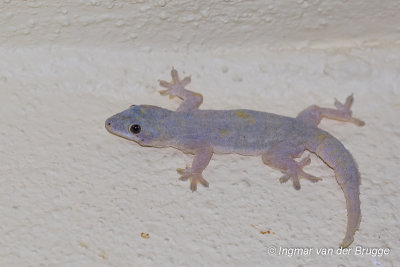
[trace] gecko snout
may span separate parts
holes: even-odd
[[[109,131],[110,131],[112,124],[110,119],[107,119],[105,122],[105,128]]]

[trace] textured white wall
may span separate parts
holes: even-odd
[[[0,266],[168,266],[231,265],[266,266],[395,266],[399,264],[399,169],[400,59],[398,1],[336,1],[283,1],[267,4],[262,1],[222,1],[216,4],[185,1],[139,1],[135,4],[117,1],[2,1],[0,5],[0,205]],[[173,109],[178,102],[158,95],[158,79],[168,79],[171,66],[193,76],[189,88],[204,95],[204,109],[249,108],[293,116],[312,103],[330,107],[335,97],[342,100],[351,93],[355,94],[354,115],[366,121],[364,128],[332,121],[324,121],[321,127],[339,138],[352,153],[358,163],[362,177],[361,196],[363,218],[353,246],[390,248],[390,255],[382,257],[362,256],[317,256],[315,252],[310,256],[270,256],[267,247],[337,247],[344,236],[346,220],[344,197],[330,169],[315,157],[308,171],[324,179],[315,185],[304,181],[299,192],[289,184],[279,185],[280,173],[263,165],[260,158],[216,154],[204,174],[211,186],[191,194],[188,183],[180,182],[175,169],[191,163],[192,157],[173,149],[144,148],[109,134],[104,128],[104,119],[132,104],[151,104]],[[277,50],[273,47],[298,48],[302,49]],[[273,233],[263,234],[253,226]],[[317,45],[325,49],[309,49]],[[150,234],[147,240],[141,233]]]
[[[113,1],[107,0],[73,1],[20,1],[6,0],[0,2],[0,23],[1,27],[0,44],[9,47],[49,44],[87,46],[94,48],[124,47],[138,52],[151,50],[188,51],[210,49],[233,49],[254,46],[281,48],[306,47],[353,46],[364,45],[372,46],[395,42],[400,43],[400,2],[395,0],[372,1],[354,0],[325,1],[317,0],[278,1],[266,0],[226,0],[222,1],[160,0]]]

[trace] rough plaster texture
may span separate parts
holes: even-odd
[[[400,2],[396,0],[370,1],[356,0],[323,1],[319,0],[276,1],[270,0],[252,0],[197,1],[185,0],[174,1],[168,0],[143,0],[125,1],[101,0],[79,1],[75,0],[59,1],[19,1],[5,0],[0,2],[0,23],[2,30],[0,42],[3,46],[12,47],[16,45],[33,46],[45,43],[55,43],[65,46],[75,45],[107,48],[111,46],[145,51],[160,50],[188,51],[210,49],[240,49],[251,46],[281,48],[347,46],[364,45],[373,46],[395,42],[400,45],[400,25],[399,20]]]
[[[145,1],[136,3],[96,1],[87,2],[20,1],[2,1],[0,5],[0,115],[0,266],[228,266],[399,266],[399,155],[400,75],[399,18],[392,15],[399,2],[393,1],[378,2],[342,1],[329,4],[325,1],[279,1],[269,23],[259,19],[269,14],[269,5],[259,1],[228,1],[211,4],[203,2]],[[191,163],[191,157],[173,149],[144,148],[109,134],[104,128],[104,119],[132,104],[152,104],[173,109],[178,101],[159,96],[157,79],[168,79],[171,66],[193,76],[189,89],[203,93],[205,109],[249,108],[293,116],[312,103],[331,107],[335,96],[342,101],[350,92],[355,94],[354,114],[367,122],[364,128],[333,121],[323,121],[321,127],[339,138],[352,153],[358,163],[362,177],[361,196],[363,218],[353,246],[390,248],[390,254],[383,257],[348,255],[317,256],[315,252],[308,256],[274,256],[267,253],[269,247],[337,248],[344,235],[346,218],[344,197],[330,169],[313,156],[309,172],[323,178],[322,182],[315,184],[303,182],[301,191],[295,191],[290,184],[279,185],[280,173],[263,165],[260,159],[235,155],[215,155],[204,174],[211,188],[201,188],[195,193],[190,192],[188,183],[178,181],[175,169]],[[315,40],[326,45],[324,49],[311,49],[307,46]],[[304,47],[299,50],[273,50],[276,44],[282,47]],[[326,25],[311,27],[311,21],[319,21],[325,17]],[[331,17],[317,10],[329,6]],[[355,3],[365,7],[354,12]],[[202,15],[202,9],[208,10],[208,16]],[[262,35],[263,27],[269,36]]]

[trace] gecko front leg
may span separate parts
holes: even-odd
[[[201,104],[203,100],[203,98],[201,94],[185,89],[185,86],[190,83],[191,79],[190,75],[182,80],[179,79],[178,72],[172,67],[171,74],[172,78],[172,82],[167,82],[160,79],[160,86],[167,88],[167,90],[163,90],[159,91],[161,95],[169,95],[171,99],[174,97],[178,97],[183,100],[183,101],[178,108],[177,111],[186,111],[197,110]]]
[[[274,146],[267,151],[262,155],[262,159],[265,164],[271,167],[279,170],[285,174],[280,178],[280,182],[284,183],[291,179],[296,190],[300,190],[300,183],[299,179],[304,178],[312,182],[316,182],[322,180],[322,179],[314,176],[307,173],[302,170],[305,166],[309,165],[311,161],[309,156],[306,157],[299,162],[292,159],[298,157],[304,150],[304,148],[293,146],[293,144],[285,143],[281,143]]]
[[[180,180],[185,181],[190,179],[190,189],[195,192],[199,183],[206,187],[210,184],[202,177],[202,173],[209,163],[213,154],[212,148],[207,146],[196,150],[194,154],[194,157],[191,168],[181,169],[177,169],[177,173],[181,174]]]

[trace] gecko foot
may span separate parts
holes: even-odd
[[[303,171],[302,168],[310,164],[311,160],[309,155],[303,159],[295,165],[295,167],[286,170],[285,175],[278,180],[282,183],[283,183],[287,182],[290,178],[293,182],[294,188],[297,190],[299,190],[301,186],[300,185],[299,178],[304,178],[312,182],[317,182],[321,180],[323,180],[322,179],[309,174]]]
[[[177,172],[182,176],[179,178],[181,181],[185,181],[189,179],[190,179],[190,188],[192,191],[193,192],[197,190],[197,184],[199,184],[199,183],[206,187],[210,186],[209,185],[209,183],[203,178],[201,173],[192,173],[189,167],[185,169],[177,169]]]
[[[168,94],[170,98],[172,98],[176,96],[182,98],[184,94],[185,89],[184,89],[186,85],[190,83],[191,79],[191,77],[190,76],[186,77],[182,80],[179,79],[178,73],[174,68],[171,70],[172,82],[167,82],[162,80],[158,81],[160,82],[160,86],[167,88],[167,90],[160,90],[159,93],[164,96]]]
[[[343,116],[342,119],[344,119],[344,120],[352,123],[358,126],[362,126],[366,124],[363,121],[353,117],[352,118],[352,114],[351,107],[354,101],[353,93],[346,98],[346,100],[344,104],[343,104],[336,99],[334,104],[336,108],[341,114]]]

